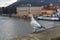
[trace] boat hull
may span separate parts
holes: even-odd
[[[39,20],[47,20],[56,21],[60,21],[60,18],[58,17],[50,17],[40,16],[36,18]]]

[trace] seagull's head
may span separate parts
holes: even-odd
[[[30,18],[33,17],[33,16],[30,12],[29,15]]]
[[[31,20],[31,19],[33,16],[30,12],[28,15],[29,20]]]

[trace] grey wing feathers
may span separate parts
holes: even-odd
[[[42,26],[38,23],[31,22],[31,26],[37,27],[41,27]]]

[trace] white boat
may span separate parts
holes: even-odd
[[[60,20],[60,18],[58,17],[52,17],[42,16],[38,16],[37,19],[40,20],[40,19],[45,20],[56,20],[56,21]]]

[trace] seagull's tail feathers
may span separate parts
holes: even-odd
[[[43,26],[40,27],[46,30],[47,29]]]
[[[45,30],[47,29],[43,26],[39,27],[36,28],[40,29],[43,28]]]

